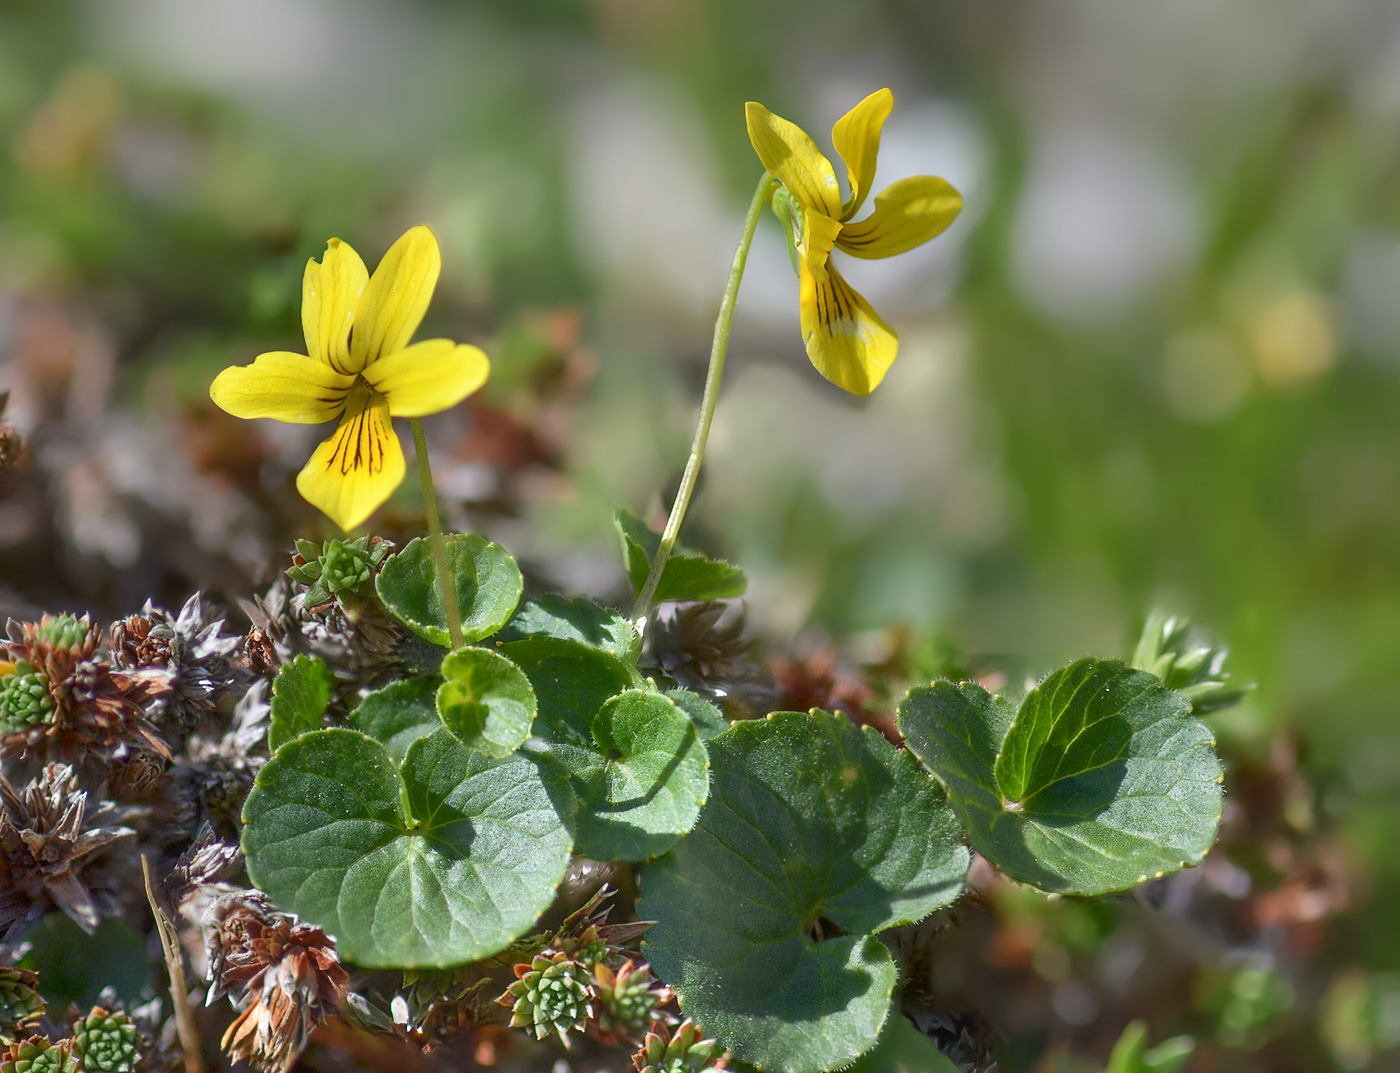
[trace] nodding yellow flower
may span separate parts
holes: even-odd
[[[885,258],[911,249],[941,233],[963,207],[959,193],[941,177],[921,176],[895,181],[876,196],[874,211],[862,221],[851,220],[866,199],[873,182],[882,127],[893,106],[893,92],[883,88],[865,98],[834,125],[831,139],[846,168],[850,195],[843,200],[834,167],[802,129],[753,101],[746,105],[747,128],[753,146],[765,169],[783,185],[794,211],[793,227],[800,280],[800,325],[810,361],[824,377],[853,394],[866,395],[879,384],[897,354],[897,335],[844,279],[829,260],[833,247],[860,258]]]
[[[480,349],[439,338],[408,344],[422,321],[441,271],[441,253],[430,229],[418,225],[401,236],[386,253],[371,277],[356,251],[336,237],[329,240],[322,261],[308,260],[303,281],[302,321],[308,354],[280,351],[260,354],[251,366],[226,368],[210,386],[211,399],[221,408],[239,418],[269,418],[298,425],[340,420],[334,433],[320,444],[296,479],[299,493],[346,531],[361,525],[393,492],[405,476],[405,458],[390,418],[427,416],[451,408],[482,386],[489,375],[489,360]]]

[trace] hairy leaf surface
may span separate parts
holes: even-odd
[[[1085,659],[1053,672],[1016,707],[975,685],[944,682],[913,690],[900,706],[899,727],[913,753],[942,780],[975,848],[1009,876],[1050,891],[1086,895],[1122,890],[1200,861],[1214,842],[1222,806],[1222,773],[1210,729],[1190,715],[1190,704],[1151,675],[1115,661]]]

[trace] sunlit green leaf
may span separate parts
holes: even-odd
[[[817,1073],[846,1066],[875,1045],[887,1017],[897,974],[891,955],[873,934],[903,922],[919,920],[958,895],[970,860],[942,792],[908,753],[898,751],[876,732],[858,730],[846,718],[817,713],[777,713],[764,720],[740,722],[710,741],[714,789],[696,828],[667,855],[642,867],[640,915],[658,922],[647,934],[643,949],[661,978],[679,992],[682,1010],[747,1062],[781,1073]]]
[[[672,700],[693,722],[701,739],[706,741],[729,728],[729,722],[717,707],[693,692],[683,689],[673,689],[665,692],[665,696]]]
[[[900,707],[899,726],[914,754],[943,781],[975,848],[1009,876],[1049,891],[1096,895],[1124,889],[1200,861],[1214,841],[1222,804],[1222,772],[1209,728],[1190,715],[1189,703],[1146,672],[1130,669],[1120,662],[1086,659],[1054,672],[1026,697],[1019,709],[975,685],[943,682],[912,690]]]
[[[505,549],[476,535],[450,534],[446,538],[448,565],[455,585],[464,641],[468,643],[483,639],[500,630],[510,618],[520,600],[524,584],[517,564]],[[448,628],[430,542],[418,537],[385,561],[376,578],[376,591],[387,609],[413,632],[436,645],[449,646]]]
[[[499,636],[500,641],[514,641],[533,636],[551,637],[577,641],[602,649],[622,660],[635,663],[640,649],[640,639],[635,629],[621,614],[581,597],[570,599],[554,594],[546,594],[523,602]]]
[[[506,657],[484,648],[465,648],[450,653],[443,661],[441,671],[444,680],[437,692],[437,709],[444,725],[465,745],[489,757],[506,757],[520,747],[528,737],[536,711],[536,698],[527,676]]]
[[[538,718],[533,732],[549,741],[591,749],[595,747],[592,731],[593,719],[606,700],[625,690],[643,685],[643,681],[633,666],[599,649],[580,642],[549,637],[535,637],[501,645],[499,651],[522,669],[530,681],[537,699]]]
[[[694,826],[709,789],[708,756],[691,719],[664,695],[630,689],[605,701],[592,721],[593,745],[588,748],[562,743],[548,743],[545,752],[569,774],[579,807],[575,829],[578,852],[600,860],[638,861],[664,853]]]
[[[913,1025],[907,1017],[896,1012],[891,1014],[881,1034],[878,1045],[848,1069],[846,1073],[958,1073],[958,1066],[940,1052],[933,1042]]]
[[[567,787],[550,781],[529,757],[492,760],[465,747],[444,729],[410,743],[400,769],[383,744],[348,728],[308,733],[289,743],[262,769],[244,807],[243,847],[251,880],[284,908],[330,931],[346,959],[370,967],[425,967],[458,964],[494,954],[530,929],[550,901],[569,864],[571,840],[566,820],[573,808]]]
[[[435,676],[425,676],[396,682],[365,695],[348,719],[348,724],[384,745],[396,763],[401,763],[413,741],[431,734],[442,726],[436,707],[436,693],[440,679]]]

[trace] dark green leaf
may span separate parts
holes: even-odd
[[[505,549],[476,535],[449,534],[446,538],[449,567],[455,583],[464,641],[471,643],[496,633],[511,618],[524,588],[518,565]],[[416,538],[385,561],[376,578],[376,591],[387,609],[414,633],[435,644],[449,646],[448,629],[430,543],[426,538]]]
[[[571,839],[564,819],[573,807],[566,787],[550,783],[528,757],[491,760],[457,742],[445,729],[411,742],[400,771],[383,745],[354,730],[332,729],[307,734],[289,743],[262,769],[245,805],[243,843],[251,879],[281,906],[329,930],[347,960],[375,968],[440,967],[479,959],[497,952],[529,930],[551,902],[570,860]]]
[[[324,662],[314,657],[298,656],[280,668],[273,682],[268,740],[269,749],[274,752],[287,742],[302,734],[322,728],[324,715],[334,688],[334,677]]]
[[[483,648],[465,648],[450,653],[443,661],[441,671],[444,680],[437,692],[437,709],[444,725],[465,745],[490,757],[506,757],[520,747],[528,737],[536,712],[536,698],[527,676],[505,656]]]
[[[673,601],[694,601],[731,598],[743,595],[748,584],[742,571],[730,563],[710,559],[677,543],[665,565],[655,596],[656,602]],[[640,593],[660,545],[660,535],[652,531],[639,517],[625,510],[618,510],[615,515],[615,522],[620,536],[624,563],[635,593]]]
[[[664,853],[694,826],[709,789],[707,753],[689,717],[664,695],[638,690],[628,690],[604,702],[592,723],[593,747],[583,748],[566,744],[549,745],[548,754],[569,773],[579,806],[575,828],[578,852],[600,860],[638,861]]]
[[[702,741],[706,741],[728,729],[730,724],[717,707],[693,692],[683,689],[673,689],[665,692],[665,696],[672,700],[693,722]]]
[[[401,764],[412,741],[432,734],[442,726],[436,706],[436,692],[440,680],[434,675],[398,681],[366,695],[348,718],[349,725],[383,744],[396,764]]]
[[[533,733],[551,742],[574,745],[586,749],[593,749],[592,720],[606,700],[624,690],[640,686],[643,682],[634,667],[601,650],[579,642],[548,637],[536,637],[502,645],[499,651],[523,670],[533,687],[538,705],[538,717]]]
[[[581,597],[570,599],[553,594],[546,595],[523,602],[512,619],[500,633],[499,641],[513,641],[535,636],[550,637],[578,641],[603,650],[627,662],[635,663],[640,649],[640,638],[629,622],[619,613]]]
[[[972,684],[939,683],[912,691],[900,707],[899,726],[914,754],[942,780],[975,848],[1009,876],[1049,891],[1078,894],[1101,894],[1124,889],[1200,861],[1213,843],[1221,811],[1223,777],[1209,728],[1189,715],[1189,703],[1150,675],[1117,662],[1086,659],[1054,672],[1026,697],[1019,709]]]
[[[957,897],[970,860],[957,824],[939,789],[908,753],[898,751],[876,732],[858,730],[845,718],[818,712],[773,714],[763,721],[739,722],[709,743],[715,787],[697,825],[668,855],[642,868],[640,914],[656,921],[643,947],[659,976],[679,992],[682,1011],[735,1051],[737,1058],[779,1073],[816,1073],[845,1066],[874,1046],[888,1014],[897,972],[889,952],[872,934],[900,923],[918,920]]]

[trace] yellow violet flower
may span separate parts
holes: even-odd
[[[251,366],[226,368],[210,386],[211,399],[221,408],[239,418],[268,418],[298,425],[340,420],[335,432],[318,447],[296,480],[299,493],[346,531],[361,525],[393,492],[405,476],[405,458],[390,418],[417,418],[449,409],[480,388],[489,376],[489,360],[480,349],[439,338],[408,344],[422,321],[441,271],[441,253],[430,229],[418,225],[401,236],[386,253],[371,277],[357,252],[337,238],[330,239],[321,262],[309,259],[303,279],[302,321],[308,354],[280,351],[260,354]]]
[[[876,196],[874,211],[862,221],[852,221],[866,199],[873,182],[882,127],[893,106],[893,92],[883,88],[865,98],[834,125],[831,139],[846,168],[850,195],[843,200],[834,167],[805,131],[756,102],[746,104],[747,127],[752,145],[766,170],[781,182],[801,216],[795,223],[799,275],[801,328],[810,361],[824,377],[853,394],[866,395],[879,384],[897,354],[897,335],[844,279],[829,260],[834,247],[859,258],[884,258],[912,249],[941,233],[963,207],[959,193],[941,177],[921,176],[895,181]]]

